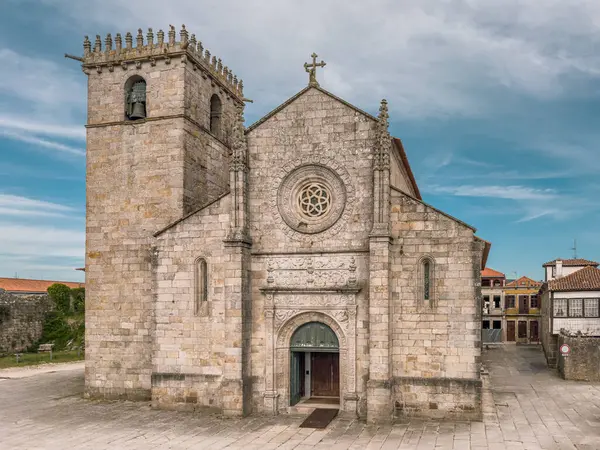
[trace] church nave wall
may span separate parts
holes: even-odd
[[[211,205],[175,225],[158,236],[156,246],[157,252],[154,270],[154,293],[155,291],[152,372],[152,394],[153,404],[166,408],[188,409],[193,408],[223,409],[226,393],[223,387],[226,361],[231,355],[227,332],[226,304],[229,287],[226,283],[229,257],[222,244],[229,230],[229,213],[230,195],[225,195]],[[206,297],[201,296],[197,268],[200,257],[206,262],[207,282]]]
[[[393,191],[391,212],[392,216],[393,256],[391,271],[392,281],[393,327],[393,369],[396,410],[409,415],[474,418],[480,414],[480,400],[481,384],[479,377],[481,358],[480,325],[477,306],[480,300],[475,277],[479,272],[481,250],[476,242],[471,228],[442,214],[430,207],[397,191]]]

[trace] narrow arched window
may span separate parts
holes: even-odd
[[[214,94],[211,98],[210,103],[210,132],[214,135],[219,136],[221,127],[222,105],[221,101],[218,95]]]
[[[128,79],[125,85],[125,120],[134,120],[145,119],[147,116],[147,109],[146,82],[142,77],[135,75]]]
[[[430,256],[424,256],[419,259],[417,270],[417,303],[422,306],[434,307],[435,303],[435,264],[434,259]]]
[[[207,302],[208,296],[208,281],[207,264],[205,259],[200,258],[195,261],[195,313],[198,314],[203,310],[203,305]]]
[[[430,285],[431,281],[430,274],[431,270],[430,263],[427,259],[423,263],[423,286],[424,300],[430,300]]]

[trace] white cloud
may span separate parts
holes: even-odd
[[[21,196],[6,194],[0,194],[0,215],[6,218],[11,217],[18,218],[22,220],[29,218],[67,218],[74,223],[80,222],[85,218],[77,209],[70,206],[60,204]],[[6,235],[6,239],[12,239],[12,235]]]
[[[499,215],[505,220],[517,216],[513,223],[522,223],[546,217],[557,220],[570,220],[598,209],[596,202],[591,202],[587,199],[557,192],[553,189],[542,189],[516,185],[509,186],[489,185],[469,185],[447,186],[434,185],[424,187],[423,191],[433,194],[458,196],[497,200],[505,203],[494,203],[494,207],[484,203],[472,205],[470,214]]]
[[[0,251],[3,255],[16,256],[20,256],[70,258],[80,258],[83,260],[85,253],[85,231],[77,229],[67,229],[49,226],[42,226],[20,225],[4,222],[0,224],[0,234],[4,236],[2,248]]]
[[[2,83],[0,83],[0,137],[18,140],[46,148],[50,148],[66,154],[81,155],[83,151],[65,144],[44,139],[43,136],[80,140],[85,139],[84,116],[86,101],[86,93],[85,76],[79,72],[42,56],[26,55],[8,48],[0,48],[0,67],[2,67]]]
[[[33,208],[43,210],[70,212],[74,211],[74,208],[69,206],[46,201],[34,199],[26,197],[8,194],[0,194],[0,207],[8,207],[20,209],[31,209]]]
[[[39,277],[43,265],[50,266],[55,261],[58,266],[53,270],[49,267],[43,269],[44,273],[51,277],[65,276],[73,280],[75,274],[65,268],[72,263],[72,268],[79,267],[83,264],[85,252],[84,214],[79,208],[54,202],[10,194],[0,194],[0,216],[4,218],[0,223],[0,234],[3,238],[0,248],[0,276],[13,276],[16,271],[22,276]]]
[[[11,132],[0,128],[0,135],[11,139],[35,145],[36,146],[53,149],[59,152],[84,157],[85,155],[85,150],[79,149],[59,143],[40,138],[34,136]]]
[[[592,194],[588,197],[571,192],[560,192],[554,189],[543,189],[517,185],[500,186],[496,185],[469,185],[447,186],[434,185],[422,187],[423,191],[431,194],[469,197],[473,198],[490,199],[470,205],[465,205],[472,215],[494,215],[501,216],[504,221],[514,217],[513,223],[523,223],[542,218],[547,218],[559,221],[571,221],[598,212],[600,206]]]
[[[3,81],[0,85],[0,94],[21,100],[11,104],[16,108],[36,112],[44,112],[49,107],[54,107],[57,113],[65,112],[62,117],[67,116],[71,108],[81,109],[85,107],[86,95],[85,79],[79,73],[60,66],[57,62],[40,57],[25,55],[8,48],[0,48],[0,63]]]
[[[493,186],[468,185],[452,186],[434,186],[426,187],[426,191],[439,194],[449,194],[457,196],[478,197],[485,197],[516,200],[550,200],[558,198],[556,191],[552,189],[539,189],[516,185],[510,186]]]
[[[0,215],[6,216],[29,217],[67,217],[65,214],[61,213],[46,211],[19,209],[12,208],[0,207]]]
[[[85,128],[81,125],[67,126],[45,122],[42,122],[25,118],[14,118],[14,115],[6,115],[0,111],[0,129],[4,129],[4,133],[15,133],[8,130],[16,130],[24,132],[28,132],[38,134],[80,140],[84,140],[86,136]]]
[[[529,213],[525,215],[520,219],[515,222],[518,223],[526,222],[547,216],[554,216],[561,215],[560,211],[556,209],[544,209],[542,210],[538,210]]]
[[[169,23],[186,25],[208,48],[244,79],[248,94],[258,102],[248,108],[261,114],[302,87],[308,78],[301,66],[315,50],[328,64],[318,75],[321,84],[367,110],[375,111],[381,97],[386,96],[396,117],[409,118],[454,115],[477,115],[496,110],[502,102],[490,101],[494,96],[500,100],[506,90],[540,98],[551,98],[562,95],[570,76],[597,76],[600,72],[600,55],[589,51],[598,41],[597,27],[600,20],[600,3],[593,1],[566,2],[555,0],[540,0],[533,2],[506,0],[440,2],[436,0],[349,2],[338,0],[325,2],[314,0],[300,1],[264,0],[259,3],[234,0],[215,2],[188,0],[178,2],[177,8],[169,8],[160,0],[113,0],[91,1],[80,4],[65,0],[48,0],[48,4],[58,5],[62,13],[76,19],[90,36],[149,27],[166,29]]]

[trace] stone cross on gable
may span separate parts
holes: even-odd
[[[316,67],[323,67],[327,64],[323,60],[319,63],[316,62],[317,54],[313,52],[312,56],[312,64],[306,63],[304,65],[305,70],[309,75],[309,86],[320,86],[316,79]]]

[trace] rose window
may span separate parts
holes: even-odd
[[[346,188],[344,183],[334,171],[324,166],[307,164],[290,171],[280,182],[276,198],[278,209],[281,217],[288,227],[296,232],[304,234],[314,234],[322,232],[332,227],[342,215],[346,206]]]
[[[320,183],[311,183],[302,189],[298,198],[299,206],[302,212],[309,217],[318,217],[324,215],[329,211],[331,204],[331,197],[326,187]]]

